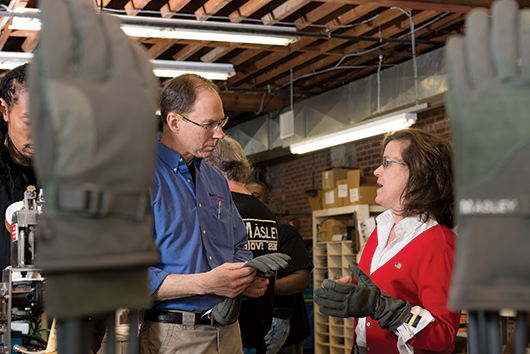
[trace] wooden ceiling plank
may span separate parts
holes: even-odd
[[[193,0],[169,0],[168,3],[170,12],[178,12],[183,8],[189,3]]]
[[[391,38],[398,34],[402,32],[410,29],[410,19],[405,20],[388,28],[382,31],[382,37]],[[441,14],[433,11],[423,11],[412,16],[414,23],[421,23],[432,19]],[[357,42],[350,47],[346,47],[345,50],[346,53],[351,53],[356,51],[360,49],[352,49],[354,48],[358,48]],[[366,46],[361,46],[362,50],[365,50]],[[418,37],[418,32],[416,32],[416,37]]]
[[[376,9],[374,6],[358,6],[342,15],[340,19],[340,24],[347,24],[355,21]],[[317,41],[315,38],[310,38],[304,37],[297,42],[290,45],[289,48],[291,52],[299,51]],[[284,58],[287,54],[275,53],[271,58],[267,59],[269,64],[261,63],[256,66],[261,68],[269,66],[271,61],[278,61]],[[245,51],[242,54],[236,57],[232,58],[231,62],[237,67],[250,58],[245,58]],[[308,13],[307,21],[313,23],[321,19],[323,17],[318,17],[319,13],[317,11]],[[234,76],[228,82],[237,86],[237,82],[250,74],[244,75],[244,73],[239,72]],[[330,28],[330,32],[334,31],[338,28]],[[332,23],[337,24],[333,19]],[[252,57],[257,56],[254,53]]]
[[[179,51],[175,54],[171,57],[175,60],[180,61],[184,61],[200,50],[205,46],[211,42],[208,41],[201,41],[201,42],[194,45],[189,45]]]
[[[92,0],[94,1],[94,5],[96,8],[105,7],[113,0]]]
[[[246,18],[253,14],[260,9],[271,2],[273,0],[249,0],[235,11],[231,13],[229,17],[231,22],[241,22],[241,18]]]
[[[255,112],[261,105],[263,97],[263,93],[245,93],[230,91],[221,91],[220,94],[225,112],[229,112],[233,111],[238,112]],[[265,99],[265,104],[262,109],[262,113],[272,112],[280,109],[289,104],[290,100],[289,95],[283,95],[273,94],[267,96]]]
[[[11,18],[6,24],[5,28],[1,31],[0,38],[0,51],[3,50],[6,43],[10,36],[13,31],[10,28],[9,30],[9,25],[12,23]]]
[[[306,67],[302,68],[296,72],[296,78],[312,72],[318,71],[318,68],[325,68],[337,62],[336,58],[329,56],[321,60]],[[375,51],[372,53],[368,53],[362,56],[362,62],[359,57],[354,65],[361,65],[375,58],[379,55],[379,51]],[[347,49],[353,52],[357,51],[364,51],[369,44],[365,42],[359,42]],[[288,77],[278,80],[279,75],[269,78],[277,84],[281,86],[289,82],[290,79]],[[401,46],[403,44],[395,43],[391,43],[383,48],[386,50],[390,50],[393,48]],[[396,30],[395,28],[389,28],[384,31],[384,36],[386,37]],[[259,83],[254,83],[254,87],[259,87]],[[329,76],[334,74],[331,73],[327,74],[323,74],[324,76],[328,75]],[[322,81],[322,76],[319,74],[319,80]],[[428,11],[428,15],[432,16],[433,14]],[[387,60],[391,60],[392,56],[387,59]],[[358,70],[364,70],[363,68]]]
[[[209,0],[194,12],[197,17],[197,20],[206,20],[206,18],[204,17],[210,16],[215,14],[230,2],[232,0]]]
[[[430,10],[444,12],[468,13],[471,10],[476,7],[490,7],[493,0],[475,0],[471,2],[468,0],[433,0],[429,1],[419,0],[345,0],[321,0],[325,2],[339,2],[354,5],[360,5],[362,4],[388,8],[393,7],[398,7],[409,10]],[[519,0],[520,3],[525,3],[530,0]],[[530,5],[522,5],[526,7]]]
[[[343,5],[339,3],[325,3],[309,12],[301,18],[296,21],[296,27],[297,31],[302,31],[308,27],[312,24],[318,21],[317,19],[321,19],[340,9]]]
[[[313,55],[302,55],[295,58],[295,60],[276,66],[274,70],[269,71],[253,78],[253,84],[258,85],[264,82],[269,82],[269,79],[278,75],[282,72],[289,71],[291,67],[296,67],[303,64],[303,60],[307,57],[315,58],[318,53],[313,53]],[[352,28],[343,34],[358,35],[362,35],[369,31],[373,31],[374,25],[376,28],[375,19],[373,24],[363,24]],[[340,40],[332,39],[322,44],[320,53],[324,54],[347,42],[346,40]],[[381,14],[377,19],[381,21],[386,20],[391,20],[403,15],[399,10],[388,10]],[[231,78],[229,82],[236,86],[245,83],[240,80],[236,82],[232,81],[237,75]],[[273,63],[269,63],[268,65],[259,65],[257,66],[263,68],[269,66]],[[275,56],[270,56],[269,60],[275,60]],[[370,9],[365,7],[365,11]],[[365,43],[364,45],[369,45]]]
[[[129,1],[124,5],[124,9],[126,13],[127,16],[136,16],[137,12],[133,2],[132,0],[130,1]]]
[[[149,58],[151,58],[155,59],[179,41],[177,40],[173,40],[167,41],[166,39],[166,41],[154,44],[154,45],[150,47],[147,51]]]
[[[309,1],[303,0],[286,0],[284,3],[262,17],[262,20],[265,25],[272,25],[276,22],[280,21],[284,19],[298,10],[309,3]]]
[[[163,18],[170,18],[174,15],[171,14],[172,10],[170,8],[168,3],[165,3],[160,9],[162,19]]]
[[[230,52],[238,47],[238,43],[229,43],[232,44],[228,47],[217,47],[213,49],[209,52],[201,57],[200,60],[203,62],[213,63]]]
[[[27,37],[21,47],[24,52],[27,53],[32,53],[38,44],[39,40],[39,34],[38,32],[34,32],[27,36]]]

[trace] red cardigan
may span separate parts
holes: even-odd
[[[435,225],[416,237],[392,258],[369,276],[375,284],[389,295],[410,302],[413,307],[417,305],[429,311],[435,320],[407,342],[414,348],[414,353],[449,353],[453,352],[456,335],[459,327],[460,312],[451,312],[446,307],[454,261],[454,253],[455,235],[450,229],[442,225]],[[394,333],[387,330],[381,329],[378,322],[367,316],[366,335],[366,342],[370,353],[390,354],[399,352],[397,348],[397,337]],[[364,249],[359,266],[366,274],[370,274],[370,269],[373,256],[378,244],[377,227],[368,240]]]

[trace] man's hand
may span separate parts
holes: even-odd
[[[394,298],[381,291],[373,281],[357,266],[349,265],[349,269],[359,281],[358,285],[336,282],[326,279],[323,283],[323,288],[316,288],[314,300],[320,307],[320,313],[338,317],[364,317],[369,316],[378,321],[382,328],[392,331],[404,323],[406,318],[410,312],[411,306],[409,302]],[[341,279],[341,281],[345,281],[347,277]]]
[[[256,276],[253,281],[247,289],[243,293],[243,295],[254,298],[256,298],[260,297],[264,295],[267,289],[267,287],[269,283],[269,279]]]
[[[233,298],[242,293],[253,283],[256,273],[256,269],[249,267],[243,267],[246,263],[224,263],[223,265],[219,266],[204,274],[205,279],[200,285],[203,289],[205,294],[209,293],[230,298]]]

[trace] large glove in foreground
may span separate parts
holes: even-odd
[[[285,254],[279,253],[275,253],[271,254],[268,254],[257,257],[246,263],[243,267],[252,267],[258,270],[256,277],[269,278],[274,276],[276,271],[282,268],[286,268],[291,257]],[[224,297],[216,304],[212,310],[212,315],[217,322],[223,325],[233,324],[239,316],[241,306],[242,296],[241,294],[233,298]]]
[[[108,15],[94,13],[94,0],[55,0],[40,2],[42,26],[39,46],[36,51],[28,80],[32,129],[35,148],[34,164],[46,198],[38,230],[36,265],[46,271],[46,310],[50,317],[77,317],[113,311],[117,308],[140,308],[148,305],[147,266],[158,262],[158,253],[151,237],[149,190],[152,180],[157,120],[154,113],[157,108],[158,84],[144,49],[131,42],[121,30],[119,20]]]
[[[393,331],[405,322],[412,305],[408,302],[388,296],[385,292],[381,291],[373,281],[357,266],[349,265],[349,269],[358,280],[359,285],[349,284],[343,284],[326,279],[323,283],[323,288],[316,288],[314,300],[320,307],[320,313],[338,317],[364,317],[369,316],[379,322],[381,328]]]

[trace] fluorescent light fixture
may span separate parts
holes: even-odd
[[[154,67],[153,70],[156,76],[163,77],[174,77],[186,73],[194,73],[212,80],[226,80],[235,74],[235,70],[233,64],[210,63],[178,61],[162,60],[150,60]]]
[[[229,42],[258,44],[271,45],[280,45],[285,46],[296,40],[296,39],[263,35],[238,33],[220,32],[208,30],[199,30],[172,28],[138,26],[130,25],[122,25],[122,29],[129,37],[159,38],[180,39]]]
[[[300,39],[296,34],[296,27],[258,25],[227,22],[203,21],[174,19],[134,16],[128,16],[116,15],[122,22],[122,28],[127,35],[137,37],[165,38],[231,42],[276,45],[287,45]]]
[[[209,63],[180,61],[162,60],[149,60],[153,66],[153,71],[157,77],[174,77],[186,73],[194,73],[213,80],[226,80],[235,74],[235,70],[232,64]],[[32,53],[8,52],[0,52],[0,69],[6,70],[10,70],[25,63],[31,62],[33,55]]]
[[[0,69],[5,70],[10,70],[20,65],[30,62],[33,57],[32,53],[7,52],[6,52],[0,52]]]
[[[41,27],[41,22],[38,18],[32,17],[21,17],[15,15],[12,19],[12,23],[8,27],[9,29],[16,30],[22,30],[39,31]],[[37,16],[40,10],[32,8],[16,8],[12,11],[15,13],[22,14],[28,14]]]
[[[403,113],[385,118],[378,118],[364,122],[348,129],[334,133],[329,134],[290,145],[291,154],[302,154],[347,143],[392,131],[409,127],[416,122],[417,118],[416,113]]]
[[[296,34],[296,28],[292,27],[258,25],[238,23],[205,21],[170,19],[150,17],[114,15],[122,21],[121,29],[129,36],[144,38],[159,38],[230,42],[285,46],[300,39]],[[18,17],[15,15],[9,28],[13,30],[29,30],[38,31],[41,27],[40,19],[28,17],[28,14],[37,16],[39,9],[21,8],[19,12],[27,17]]]

